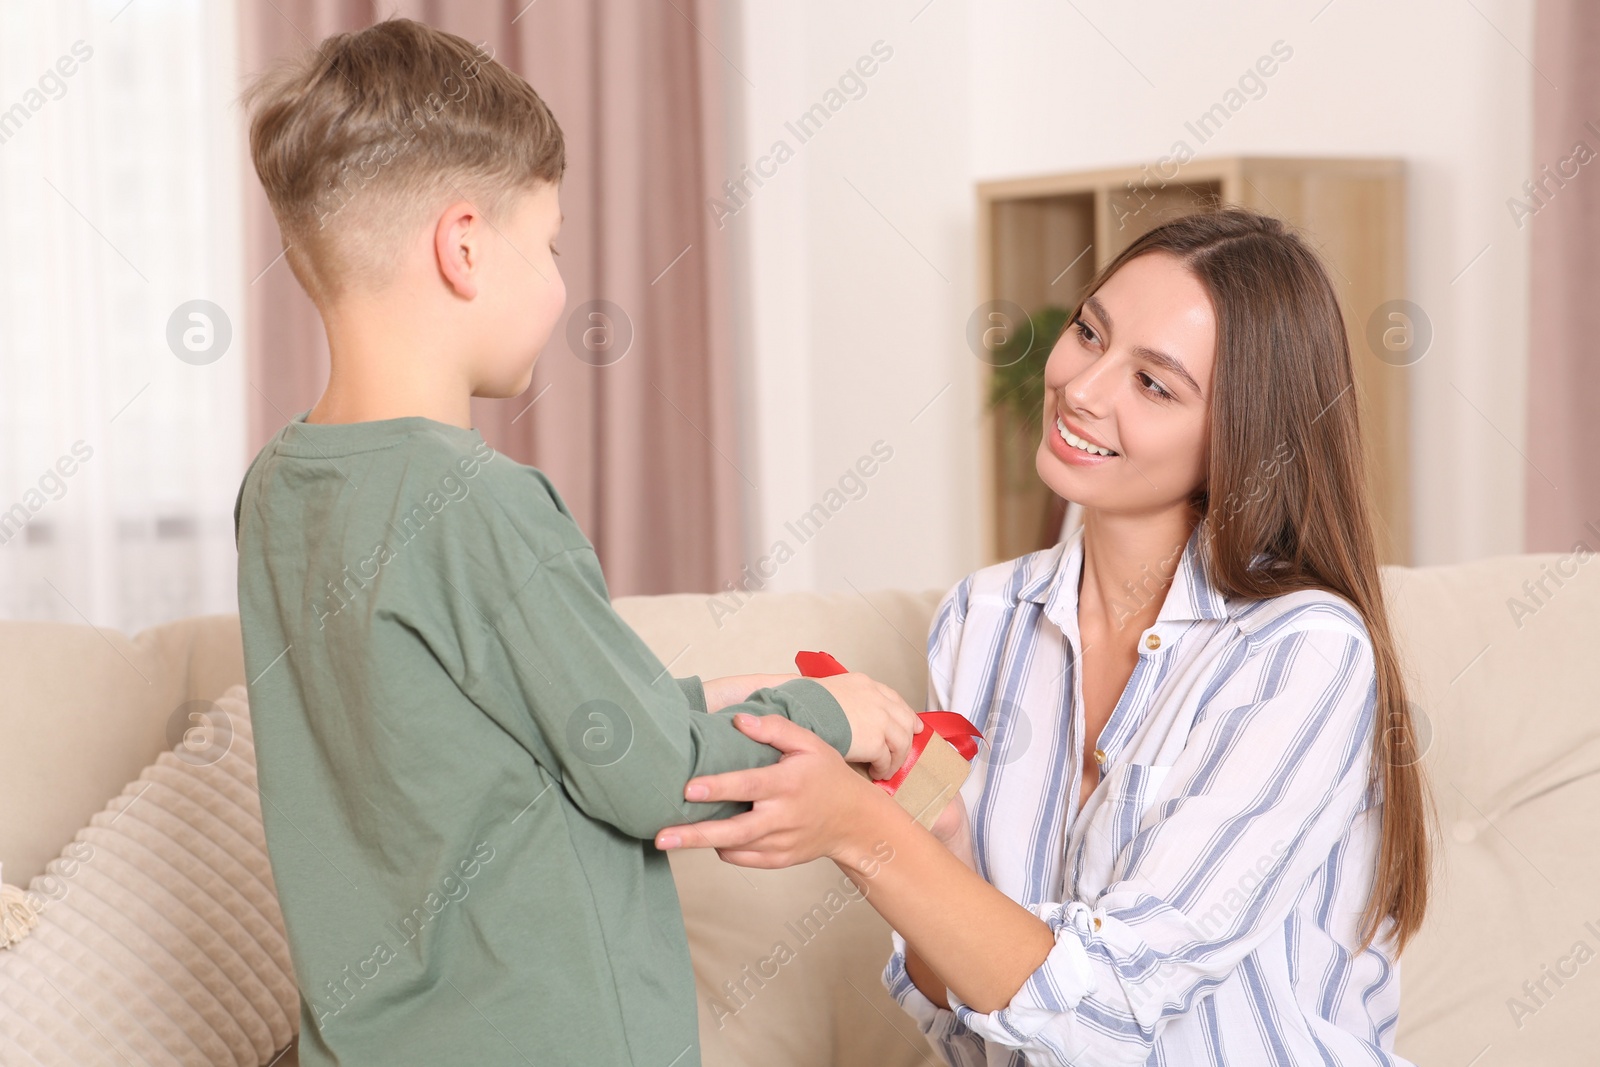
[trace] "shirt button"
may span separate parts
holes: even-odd
[[[1146,638],[1145,644],[1148,649],[1155,650],[1160,647],[1161,640],[1158,634],[1153,633],[1149,633]]]
[[[1103,749],[1097,749],[1093,753],[1094,758],[1099,765],[1104,766],[1107,760],[1107,756]]]

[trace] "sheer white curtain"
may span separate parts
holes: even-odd
[[[243,293],[239,181],[243,157],[234,4],[175,0],[0,3],[0,618],[92,623],[131,631],[187,614],[235,611],[235,561],[230,509],[245,465]]]

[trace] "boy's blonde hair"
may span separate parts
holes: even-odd
[[[528,83],[463,38],[406,18],[390,18],[361,31],[337,34],[263,72],[240,97],[249,112],[252,161],[278,223],[290,268],[315,303],[323,308],[353,288],[376,290],[392,281],[403,243],[455,198],[472,200],[492,224],[541,182],[559,183],[565,164],[563,136],[550,110]]]

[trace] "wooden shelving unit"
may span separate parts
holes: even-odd
[[[1367,320],[1380,305],[1405,296],[1404,168],[1399,160],[1231,157],[1192,160],[1168,181],[1146,166],[979,183],[977,219],[981,301],[1008,300],[1031,314],[1052,303],[1072,309],[1097,270],[1144,232],[1173,217],[1221,201],[1276,215],[1293,225],[1319,252],[1338,291],[1350,343],[1382,563],[1410,564],[1408,410],[1406,368],[1380,360],[1367,346]],[[983,435],[987,561],[1010,559],[1054,542],[1060,505],[1033,472],[1039,419],[1024,425],[991,413]]]

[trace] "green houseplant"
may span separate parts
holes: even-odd
[[[1020,422],[1037,426],[1044,398],[1043,374],[1048,355],[1065,326],[1070,312],[1057,305],[1048,305],[1029,316],[1025,327],[1010,331],[1003,341],[990,349],[990,362],[994,369],[990,380],[989,405],[998,412],[1003,412]]]
[[[1033,455],[1039,446],[1045,397],[1044,370],[1048,355],[1068,322],[1070,312],[1059,305],[1048,305],[1030,314],[1025,324],[1008,332],[1000,342],[989,347],[989,359],[992,369],[988,391],[988,406],[995,416],[998,489],[1013,500],[1038,498],[1023,508],[1002,507],[998,520],[1014,530],[1013,536],[1002,535],[1001,554],[1052,546],[1058,538],[1067,504],[1039,482],[1034,473]]]

